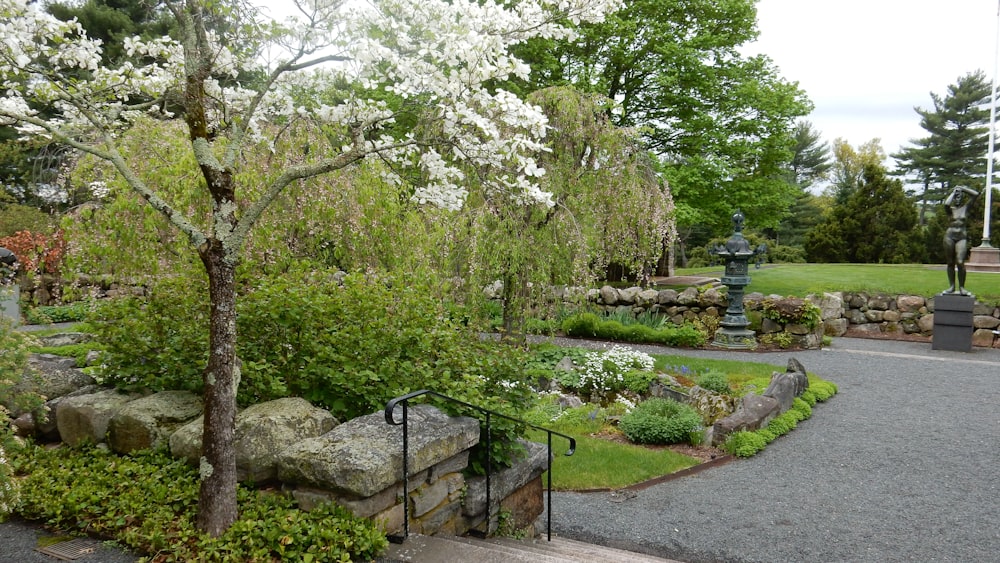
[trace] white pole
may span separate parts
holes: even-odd
[[[990,222],[995,140],[996,101],[997,79],[997,61],[1000,56],[1000,2],[998,2],[997,23],[994,70],[992,81],[990,100],[990,122],[987,161],[986,183],[985,188],[986,192],[982,247],[991,247],[990,238]]]

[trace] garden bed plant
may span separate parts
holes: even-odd
[[[811,407],[835,394],[837,386],[810,375],[810,389],[795,401],[795,407],[758,432],[736,432],[717,449],[704,441],[710,425],[733,411],[742,395],[765,390],[774,371],[783,371],[776,366],[673,356],[652,356],[617,345],[603,351],[542,345],[531,355],[528,372],[537,386],[544,388],[528,416],[530,422],[569,434],[578,440],[577,452],[572,458],[556,457],[552,481],[556,489],[582,490],[620,488],[717,458],[725,452],[743,458],[757,453],[773,440],[795,428],[797,423],[811,416]]]

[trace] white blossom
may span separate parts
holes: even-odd
[[[304,119],[326,124],[345,136],[341,150],[356,156],[376,155],[395,165],[417,167],[426,181],[415,188],[414,200],[453,209],[461,207],[467,194],[461,167],[467,164],[484,171],[488,189],[527,204],[552,205],[551,195],[541,190],[535,181],[545,173],[531,155],[541,152],[548,123],[540,109],[503,90],[491,91],[485,84],[528,75],[530,67],[510,53],[512,47],[533,37],[566,38],[574,33],[560,21],[595,22],[622,5],[620,0],[522,0],[512,4],[495,0],[373,0],[369,3],[346,3],[341,0],[309,0],[298,3],[303,14],[254,37],[220,37],[210,30],[197,41],[180,42],[169,37],[124,39],[125,53],[134,60],[113,68],[101,67],[102,42],[88,37],[77,21],[60,22],[26,0],[0,0],[0,125],[16,125],[22,133],[69,140],[94,139],[93,151],[145,111],[168,116],[167,104],[146,102],[177,97],[185,88],[189,64],[207,61],[213,66],[202,83],[204,108],[210,131],[232,142],[269,144],[264,125],[285,119]],[[416,98],[438,128],[437,137],[429,140],[377,131],[395,122],[394,109],[363,90],[389,92],[408,100]],[[322,92],[346,83],[345,95],[302,102],[301,92]],[[246,73],[271,77],[265,92],[236,80]],[[35,101],[56,108],[57,116],[45,120],[30,109]],[[91,134],[95,131],[110,133],[111,137]]]

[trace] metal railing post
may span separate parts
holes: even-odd
[[[402,425],[403,449],[403,491],[404,513],[403,535],[400,541],[405,541],[409,534],[409,511],[408,490],[409,480],[408,411],[408,400],[424,395],[430,395],[465,406],[485,414],[487,456],[485,481],[486,491],[486,535],[489,534],[492,514],[491,506],[492,442],[492,416],[495,415],[546,433],[547,439],[546,465],[547,469],[547,539],[551,541],[552,500],[552,436],[557,435],[569,441],[570,446],[565,455],[570,456],[575,453],[576,441],[573,437],[539,426],[429,390],[420,390],[392,399],[386,404],[384,415],[386,422],[391,425]],[[394,416],[395,406],[402,404],[402,420],[396,421]]]

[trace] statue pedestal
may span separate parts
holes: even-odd
[[[991,246],[978,246],[971,249],[970,255],[965,265],[967,271],[976,272],[989,272],[1000,273],[1000,248],[996,248]]]
[[[20,289],[18,284],[8,285],[4,285],[0,284],[0,317],[9,318],[16,327],[20,322],[20,312],[19,303]]]
[[[934,315],[932,349],[969,352],[972,348],[973,324],[973,310],[975,303],[975,298],[969,295],[949,294],[937,294],[934,299]]]

